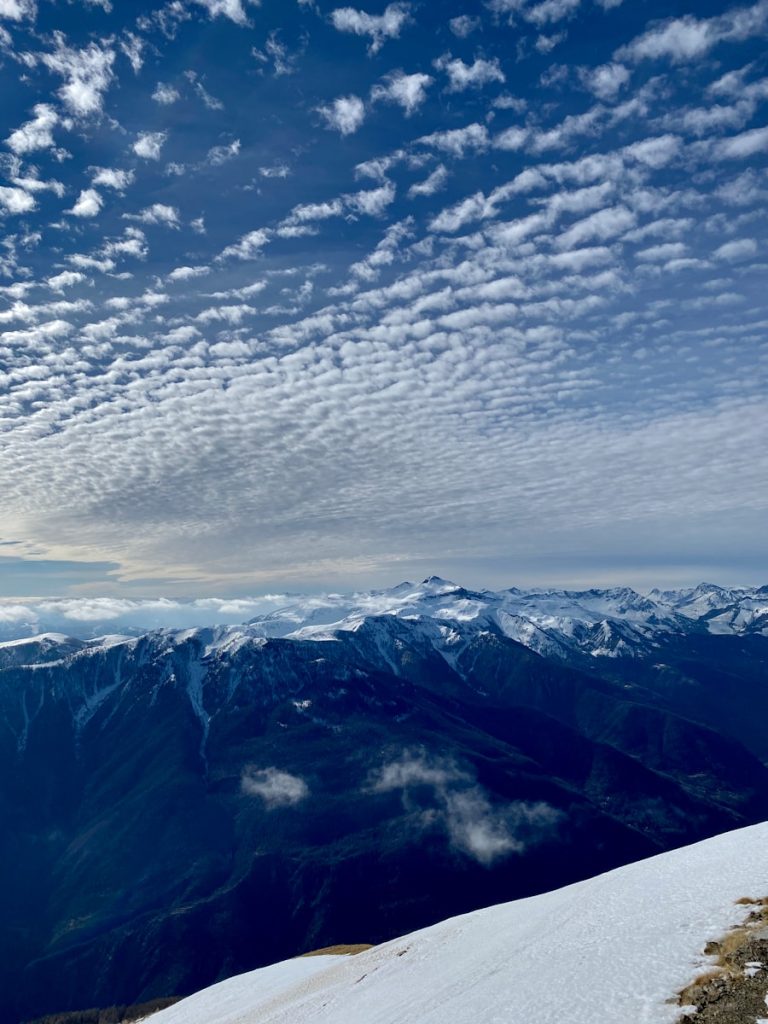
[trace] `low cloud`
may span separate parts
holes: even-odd
[[[269,810],[281,807],[297,805],[309,795],[309,787],[303,779],[273,767],[258,769],[253,766],[249,766],[244,769],[241,779],[241,789],[244,794],[261,798]]]
[[[106,597],[33,599],[0,601],[0,640],[17,639],[40,632],[60,632],[84,639],[108,633],[136,634],[156,629],[185,629],[215,625],[236,625],[258,616],[264,616],[285,605],[287,597],[267,594],[259,597],[233,598],[203,598],[192,601],[178,601],[165,598],[139,599]]]
[[[561,812],[543,802],[534,803],[518,801],[495,807],[473,775],[450,759],[429,757],[424,751],[405,751],[400,757],[385,764],[371,780],[370,791],[377,793],[401,791],[405,808],[412,808],[412,791],[419,786],[431,789],[435,807],[427,816],[428,821],[438,820],[444,827],[452,846],[487,867],[499,859],[524,852],[530,846],[553,834],[562,816]]]

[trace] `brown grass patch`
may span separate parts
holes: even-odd
[[[370,944],[340,944],[322,948],[301,954],[300,958],[325,955],[344,955],[353,956],[362,953],[374,947]]]
[[[765,962],[766,941],[763,930],[768,922],[768,898],[743,897],[735,901],[737,905],[752,908],[743,923],[735,926],[718,940],[708,942],[704,948],[704,955],[716,957],[716,963],[700,974],[678,994],[677,1002],[681,1006],[696,1006],[698,1019],[710,1021],[710,1011],[716,1015],[711,1017],[726,1024],[748,1018],[739,1016],[739,1007],[749,1005],[750,993],[745,991],[745,963],[756,959]]]

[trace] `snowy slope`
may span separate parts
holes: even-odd
[[[749,908],[734,904],[738,898],[768,896],[768,823],[722,835],[687,848],[662,855],[550,893],[458,917],[404,937],[352,958],[290,961],[225,981],[151,1017],[152,1024],[479,1024],[673,1024],[681,1014],[673,999],[710,961],[701,954],[705,945],[745,918]]]

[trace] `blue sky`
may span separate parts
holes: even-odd
[[[320,0],[184,0],[123,4],[99,0],[0,0],[0,375],[0,594],[230,594],[382,584],[435,572],[473,584],[763,582],[768,578],[766,531],[766,205],[768,0],[745,5],[639,0],[508,0],[339,6]]]

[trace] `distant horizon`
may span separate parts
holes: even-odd
[[[170,586],[163,586],[161,581],[153,582],[153,589],[144,590],[100,583],[75,584],[68,589],[20,592],[4,592],[3,560],[0,556],[0,608],[16,602],[120,601],[135,602],[164,600],[184,604],[207,601],[218,602],[258,600],[289,600],[293,597],[359,593],[393,589],[404,584],[416,586],[434,577],[468,590],[479,591],[498,591],[510,589],[586,591],[592,589],[604,590],[625,587],[644,595],[654,590],[689,590],[706,584],[727,589],[760,589],[768,584],[768,568],[763,576],[752,573],[750,582],[742,575],[727,575],[714,569],[663,577],[660,573],[629,571],[587,575],[548,574],[537,581],[529,575],[521,573],[515,578],[500,576],[494,581],[482,581],[477,573],[420,572],[385,578],[372,573],[375,582],[367,582],[364,578],[327,582],[307,580],[303,586],[293,582],[282,586],[249,587],[243,586],[229,588],[225,585],[176,591]]]
[[[497,595],[502,601],[517,599],[509,592],[518,593],[522,601],[548,600],[554,595],[556,608],[561,599],[574,601],[574,608],[591,608],[591,594],[609,602],[611,594],[628,590],[644,600],[648,597],[664,608],[669,601],[685,600],[699,588],[734,591],[736,595],[750,595],[764,586],[723,585],[704,581],[692,587],[673,588],[659,587],[640,591],[625,584],[605,587],[469,587],[455,580],[433,574],[419,581],[401,581],[391,586],[341,590],[330,588],[322,591],[269,593],[247,596],[182,598],[85,596],[20,598],[0,598],[0,643],[14,642],[42,635],[70,636],[81,640],[107,636],[130,636],[161,630],[179,631],[217,627],[234,628],[288,611],[289,631],[304,621],[327,623],[343,620],[353,608],[355,614],[374,615],[409,606],[410,600],[450,600],[452,593],[465,591],[493,601]],[[761,593],[756,605],[768,608],[768,594]],[[621,617],[622,603],[616,609]]]

